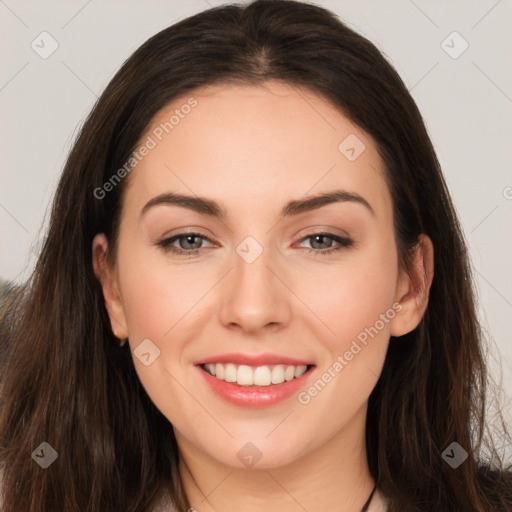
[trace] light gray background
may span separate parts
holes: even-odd
[[[510,336],[512,329],[512,165],[512,93],[511,40],[512,2],[508,0],[437,1],[415,0],[317,0],[317,4],[331,9],[351,26],[377,44],[396,67],[422,111],[442,165],[469,244],[479,298],[479,312],[482,324],[489,335],[493,376],[499,381],[502,377],[506,394],[502,398],[511,425],[512,347]],[[126,58],[151,35],[180,19],[222,2],[216,0],[168,1],[85,0],[81,1],[0,0],[1,67],[0,72],[1,143],[0,164],[0,278],[18,281],[26,278],[34,263],[46,213],[67,153],[79,126],[112,76]],[[58,48],[48,59],[42,59],[30,46],[44,30],[58,42]],[[455,30],[470,46],[456,60],[445,52],[441,43]],[[452,47],[452,53],[462,48],[463,41],[450,37],[444,44]]]

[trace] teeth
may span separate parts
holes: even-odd
[[[294,378],[295,374],[295,367],[291,366],[287,366],[284,373],[284,377],[286,381],[290,381]]]
[[[237,380],[237,370],[234,364],[227,364],[225,368],[224,375],[224,380],[227,382],[236,382]]]
[[[220,364],[217,363],[215,366],[215,376],[220,379],[223,380],[224,380],[224,366]]]
[[[254,385],[263,386],[267,386],[271,385],[271,369],[267,366],[256,367],[254,371]]]
[[[290,381],[303,375],[307,369],[306,365],[297,366],[280,364],[276,365],[252,367],[247,365],[236,365],[231,363],[225,364],[218,363],[214,364],[206,364],[202,366],[207,372],[219,379],[227,382],[236,383],[242,386],[269,386],[273,384],[280,384],[286,381]]]
[[[296,378],[301,376],[307,371],[307,367],[306,365],[302,365],[297,367],[296,366],[295,375]]]
[[[283,383],[285,379],[284,366],[282,365],[276,365],[272,370],[271,376],[271,380],[272,384],[278,384]]]
[[[237,383],[240,385],[253,385],[254,381],[253,375],[253,371],[251,367],[245,365],[241,365],[238,367],[237,376]]]

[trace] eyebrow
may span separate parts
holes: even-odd
[[[295,216],[307,212],[312,211],[333,203],[343,203],[348,202],[361,205],[366,209],[375,217],[375,213],[369,202],[357,193],[350,192],[343,190],[336,190],[308,197],[303,199],[290,201],[284,206],[279,215],[279,219],[289,216]],[[203,197],[172,193],[168,192],[160,195],[153,198],[147,202],[141,211],[141,217],[149,210],[154,207],[160,205],[175,205],[192,210],[198,213],[217,218],[227,218],[227,211],[220,206],[217,202],[211,199]]]

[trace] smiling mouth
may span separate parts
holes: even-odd
[[[300,377],[312,369],[315,365],[298,365],[298,366],[283,364],[253,366],[229,363],[209,363],[200,365],[201,369],[217,379],[242,386],[251,386],[264,387],[276,385],[291,381]]]

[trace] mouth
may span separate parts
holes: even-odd
[[[307,383],[317,366],[308,362],[279,356],[267,356],[253,357],[234,354],[202,361],[195,365],[207,386],[214,394],[231,404],[241,407],[257,409],[268,407],[283,401],[298,393]]]
[[[254,366],[230,363],[208,363],[199,365],[205,372],[219,380],[229,383],[235,383],[240,386],[251,386],[264,387],[278,385],[299,378],[307,372],[312,369],[314,365],[287,365],[283,364]]]

